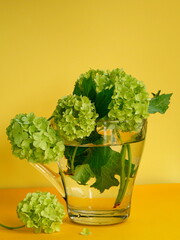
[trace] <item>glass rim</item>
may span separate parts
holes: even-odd
[[[128,121],[126,120],[122,121],[118,120],[96,120],[96,123],[125,123]],[[146,119],[142,119],[142,123],[148,122],[147,121],[147,117]]]

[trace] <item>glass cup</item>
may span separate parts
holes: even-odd
[[[40,164],[32,164],[50,180],[59,191],[65,200],[66,201],[68,214],[70,219],[77,223],[89,225],[106,225],[124,222],[130,215],[131,201],[134,183],[140,162],[145,140],[147,121],[143,121],[138,131],[122,132],[118,121],[98,122],[96,129],[96,135],[92,137],[93,142],[72,142],[66,143],[65,157],[58,162],[59,172],[57,175],[45,166]]]

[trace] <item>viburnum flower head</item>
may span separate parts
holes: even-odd
[[[10,124],[7,128],[6,132],[9,140],[10,140],[12,147],[12,153],[21,159],[26,159],[31,162],[38,163],[48,163],[53,161],[57,161],[63,157],[64,151],[64,144],[61,137],[60,138],[58,130],[53,129],[49,122],[46,118],[42,117],[36,117],[33,112],[28,114],[20,114],[16,115],[16,117],[12,119]]]
[[[97,93],[103,91],[101,90],[113,87],[114,83],[114,79],[109,77],[110,72],[109,70],[103,71],[105,70],[94,69],[90,69],[90,70],[86,72],[81,74],[77,80],[76,83],[78,83],[80,87],[84,84],[83,83],[84,80],[89,81],[91,79],[93,80],[95,85],[96,91]]]
[[[48,233],[59,232],[60,230],[60,226],[62,223],[63,218],[65,215],[64,206],[60,203],[55,195],[48,192],[36,192],[32,193],[28,193],[24,199],[20,202],[19,203],[17,207],[17,214],[18,216],[25,225],[29,228],[33,228],[36,233],[43,232]]]
[[[107,70],[106,71],[96,70],[90,69],[87,73],[81,74],[76,83],[76,89],[78,85],[78,87],[82,93],[85,89],[85,83],[91,82],[91,87],[95,91],[94,95],[98,96],[99,95],[106,91],[106,95],[104,95],[105,99],[110,99],[108,107],[109,111],[106,112],[109,113],[100,120],[115,121],[119,121],[119,126],[122,131],[138,131],[141,127],[144,119],[146,119],[149,115],[148,111],[149,101],[149,96],[146,90],[144,83],[129,75],[122,69],[117,68],[111,71]],[[94,100],[96,104],[96,96]]]
[[[56,108],[53,114],[55,123],[56,123],[59,129],[60,133],[60,135],[64,136],[65,140],[72,141],[76,139],[81,139],[90,135],[93,130],[95,129],[96,121],[98,115],[96,112],[94,105],[89,99],[89,98],[85,96],[69,95],[67,96],[62,98],[58,100],[58,103]]]
[[[149,114],[148,112],[149,100],[149,96],[147,91],[143,82],[139,81],[135,78],[130,75],[127,74],[120,69],[116,69],[111,72],[111,76],[116,76],[115,81],[115,87],[111,102],[110,102],[109,106],[110,112],[109,110],[108,116],[110,120],[119,120],[121,123],[121,130],[126,131],[137,131],[141,128],[143,120],[148,118]]]

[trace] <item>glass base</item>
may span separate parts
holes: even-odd
[[[123,222],[129,217],[130,213],[130,208],[126,208],[128,209],[110,210],[98,210],[94,211],[84,210],[68,209],[68,213],[71,220],[79,224],[92,225],[108,225],[121,223]]]

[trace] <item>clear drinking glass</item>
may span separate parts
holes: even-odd
[[[43,173],[57,188],[66,201],[69,218],[76,223],[91,225],[106,225],[124,222],[129,217],[130,213],[132,192],[137,172],[140,162],[145,140],[147,121],[143,122],[138,131],[125,132],[121,131],[120,125],[118,121],[99,122],[96,128],[96,132],[100,135],[100,141],[79,143],[78,142],[66,143],[66,147],[71,155],[70,154],[59,161],[59,175],[54,173],[46,167],[40,164],[35,164],[35,167]],[[88,152],[87,158],[81,162],[81,157],[85,157]],[[91,177],[88,178],[89,174],[91,170]]]

